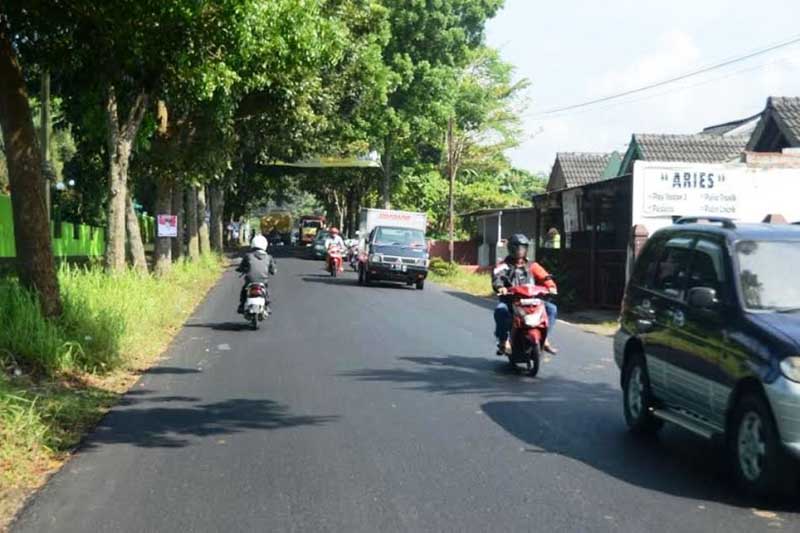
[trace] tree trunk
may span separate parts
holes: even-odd
[[[387,135],[384,140],[384,152],[382,156],[383,179],[382,184],[382,200],[384,209],[391,209],[391,184],[392,162],[392,152],[393,148],[391,135]]]
[[[148,269],[139,220],[135,212],[131,196],[127,193],[126,198],[126,226],[130,248],[133,269],[142,273],[147,273]]]
[[[113,272],[119,272],[125,269],[125,233],[127,186],[128,171],[133,142],[144,115],[147,99],[146,93],[140,93],[131,107],[128,117],[124,125],[120,127],[116,88],[110,84],[107,88],[106,110],[108,151],[109,155],[109,177],[108,184],[109,190],[106,241],[106,267]]]
[[[197,194],[194,186],[190,186],[185,187],[186,193],[186,201],[185,205],[186,215],[186,228],[188,244],[188,255],[191,260],[195,260],[199,258],[200,254],[198,232]]]
[[[171,269],[172,259],[172,238],[156,235],[155,241],[154,262],[154,271],[156,275],[163,276],[169,273]],[[156,190],[156,206],[155,204],[156,215],[172,215],[173,183],[171,179],[162,176],[157,179]]]
[[[54,317],[61,314],[62,308],[45,201],[41,155],[36,140],[24,77],[8,34],[8,30],[2,17],[0,17],[0,126],[2,130],[11,195],[18,276],[23,286],[37,291],[43,314],[47,317]]]
[[[197,205],[198,227],[199,246],[201,254],[207,254],[211,252],[209,230],[209,225],[206,218],[208,204],[207,201],[205,186],[200,185],[197,190]]]
[[[185,190],[182,184],[178,182],[173,185],[172,200],[172,214],[177,215],[178,219],[177,230],[177,237],[172,240],[172,257],[173,261],[177,261],[182,257],[184,252],[185,232],[185,225],[186,219],[184,205]]]
[[[223,219],[224,203],[223,192],[219,185],[209,187],[211,217],[210,226],[210,241],[211,249],[218,253],[223,253]]]

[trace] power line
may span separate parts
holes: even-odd
[[[787,62],[788,57],[781,57],[776,59],[730,72],[723,75],[708,79],[702,80],[692,84],[684,85],[668,90],[646,95],[636,98],[629,99],[596,108],[586,108],[571,112],[560,112],[551,114],[552,118],[558,118],[583,114],[595,111],[603,111],[652,99],[667,95],[684,91],[726,79],[774,65]]]
[[[599,98],[576,104],[550,109],[534,114],[534,116],[544,116],[585,107],[631,95],[676,82],[743,61],[798,43],[800,43],[800,34],[786,41],[736,57],[674,77],[656,82],[640,87],[612,95]]]

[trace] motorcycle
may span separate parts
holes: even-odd
[[[268,317],[267,304],[267,286],[262,283],[249,283],[246,288],[246,298],[244,306],[244,317],[251,325],[253,330],[258,330],[260,322],[264,321]]]
[[[348,247],[347,258],[348,262],[354,272],[358,272],[359,266],[359,246],[357,241],[353,243]]]
[[[549,324],[545,306],[545,299],[552,295],[547,287],[532,285],[522,285],[509,288],[508,293],[511,298],[512,310],[512,327],[510,335],[511,352],[507,354],[510,364],[515,367],[519,364],[525,364],[527,369],[531,376],[536,376],[539,369]]]
[[[342,267],[343,261],[343,255],[342,251],[340,247],[336,245],[332,245],[327,252],[327,266],[330,273],[332,277],[336,277],[340,271],[343,271]]]

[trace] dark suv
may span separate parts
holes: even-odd
[[[747,492],[768,494],[788,484],[796,465],[793,459],[800,456],[800,226],[763,224],[737,224],[727,219],[681,219],[673,226],[656,232],[647,242],[634,267],[625,294],[618,331],[614,343],[615,359],[620,368],[625,419],[634,433],[655,433],[666,420],[707,438],[723,435],[729,447],[733,466],[738,481]]]

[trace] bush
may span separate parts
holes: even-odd
[[[458,266],[443,259],[438,257],[436,257],[430,260],[429,271],[439,276],[446,277],[451,277],[457,275],[459,272]]]

